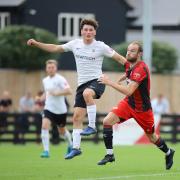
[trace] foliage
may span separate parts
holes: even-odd
[[[177,54],[177,50],[173,47],[167,43],[162,42],[158,42],[154,41],[152,45],[152,66],[153,72],[157,73],[161,73],[172,72],[176,67],[178,58]],[[105,58],[104,62],[103,67],[104,70],[115,71],[124,71],[124,70],[123,66],[114,61],[109,58]],[[121,44],[112,46],[116,51],[124,56],[126,55],[126,50],[129,43],[126,42]]]
[[[161,42],[153,42],[153,51],[152,56],[153,58],[152,63],[153,71],[157,73],[161,73],[172,72],[176,67],[178,58],[176,49],[167,43]]]
[[[116,72],[120,71],[124,71],[124,67],[122,65],[115,61],[110,58],[105,57],[104,59],[103,66],[103,70],[112,71],[118,71]],[[126,55],[126,51],[128,44],[129,43],[122,43],[118,45],[113,45],[112,48],[117,52],[124,56]]]
[[[34,47],[30,47],[26,45],[27,40],[31,38],[47,43],[58,43],[57,39],[54,34],[51,33],[45,30],[31,26],[24,26],[26,25],[20,26],[17,25],[13,26],[9,26],[6,28],[0,31],[0,50],[1,48],[0,55],[0,68],[12,68],[28,70],[34,70],[41,69],[44,67],[44,63],[47,59],[52,58],[57,58],[58,56],[57,54],[53,54],[46,52]]]

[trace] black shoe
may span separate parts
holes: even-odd
[[[168,156],[167,154],[165,158],[166,160],[166,169],[168,170],[172,167],[173,163],[173,158],[175,151],[172,149],[170,149],[170,153]]]
[[[113,154],[111,155],[108,154],[106,155],[105,156],[102,160],[98,162],[98,165],[105,165],[106,163],[115,161],[115,158]]]

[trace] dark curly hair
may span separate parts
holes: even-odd
[[[97,26],[99,26],[97,21],[93,19],[83,19],[80,24],[80,29],[82,29],[84,25],[89,25],[93,26],[95,30],[99,27]]]

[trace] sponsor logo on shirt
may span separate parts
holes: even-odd
[[[80,55],[75,55],[76,58],[88,60],[95,60],[95,57],[91,57]]]

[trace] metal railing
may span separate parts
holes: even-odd
[[[12,142],[16,144],[20,143],[33,142],[39,142],[41,141],[40,137],[41,131],[42,118],[40,113],[0,113],[0,142]],[[92,141],[96,143],[103,140],[102,139],[102,125],[101,120],[106,114],[97,113],[97,122],[96,126],[98,132],[94,135],[86,137],[82,137],[82,141]],[[52,125],[50,130],[51,138],[50,136],[50,141],[55,144],[59,143],[60,142],[64,139],[60,137],[56,126]],[[72,113],[68,113],[67,120],[67,125],[66,125],[70,132],[72,132]],[[84,127],[87,126],[87,117],[84,121]]]
[[[174,143],[176,143],[180,142],[180,114],[164,114],[161,116],[160,129],[161,136],[163,136],[164,140],[167,141]]]
[[[40,113],[0,113],[0,142],[12,142],[16,144],[17,143],[36,142],[40,142],[41,140],[40,136],[41,132],[41,128],[42,118]],[[160,131],[161,135],[165,140],[173,143],[177,143],[180,142],[180,115],[178,114],[163,114],[161,118],[160,127]],[[97,113],[97,121],[96,125],[97,129],[98,132],[94,135],[86,137],[82,136],[82,141],[93,141],[94,143],[98,143],[103,140],[102,129],[103,129],[102,124],[102,119],[107,115],[104,113]],[[50,140],[53,144],[60,143],[64,139],[60,137],[56,126],[52,126],[50,130],[51,137]],[[72,131],[72,113],[68,113],[67,120],[67,127],[71,133]],[[84,127],[86,127],[88,122],[87,117],[84,121]]]

